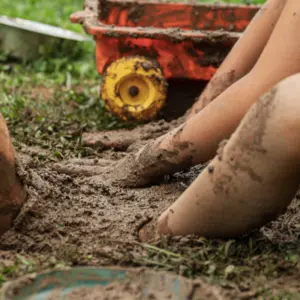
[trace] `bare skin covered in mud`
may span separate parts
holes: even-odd
[[[110,131],[100,132],[92,132],[83,134],[83,144],[90,147],[98,149],[113,149],[122,151],[127,150],[130,146],[138,141],[141,141],[156,138],[169,131],[173,123],[173,126],[180,123],[180,120],[174,120],[171,124],[162,120],[155,122],[141,126],[139,126],[131,130],[123,129]]]
[[[23,204],[26,196],[21,186],[19,179],[16,174],[14,152],[11,143],[8,131],[3,119],[2,115],[0,113],[0,171],[1,175],[0,194],[0,235],[10,228],[12,224],[13,218],[17,215]]]
[[[226,237],[238,236],[261,226],[283,213],[295,194],[299,184],[299,167],[291,153],[281,158],[285,146],[294,141],[292,136],[286,138],[283,143],[278,143],[275,151],[276,137],[269,130],[284,118],[278,111],[280,106],[275,88],[268,92],[251,110],[227,144],[222,146],[217,155],[210,163],[203,173],[198,177],[188,190],[160,217],[158,228],[159,233],[184,235],[193,232],[207,236]],[[280,110],[284,110],[284,106],[289,104],[285,102]],[[248,194],[243,194],[246,189]],[[276,160],[276,164],[271,163]]]

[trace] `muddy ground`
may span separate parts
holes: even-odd
[[[180,123],[180,120],[169,123],[161,120],[132,130],[120,130],[117,135],[92,133],[84,135],[83,139],[85,144],[93,149],[98,148],[97,156],[60,163],[42,162],[36,158],[43,152],[46,157],[47,151],[38,148],[23,146],[18,152],[19,168],[18,172],[28,192],[28,201],[15,221],[14,227],[0,239],[1,256],[8,269],[15,268],[15,272],[9,273],[12,278],[28,272],[65,265],[81,265],[104,266],[108,265],[143,266],[175,272],[190,277],[201,278],[210,284],[209,288],[212,292],[210,299],[257,299],[260,295],[267,296],[273,294],[300,295],[300,284],[297,279],[300,274],[297,254],[300,217],[300,203],[296,198],[285,215],[275,222],[250,236],[237,241],[209,241],[199,237],[176,238],[159,240],[152,245],[143,244],[139,241],[138,232],[143,225],[156,217],[181,194],[203,169],[202,165],[168,177],[160,184],[146,188],[132,189],[125,189],[113,186],[102,180],[101,175],[89,176],[80,172],[70,175],[62,173],[62,167],[71,164],[76,168],[82,166],[95,166],[102,167],[113,166],[115,162],[134,151],[149,140],[155,138]]]

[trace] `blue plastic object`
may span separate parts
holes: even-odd
[[[157,290],[162,290],[172,297],[169,299],[176,300],[189,299],[189,295],[194,288],[193,282],[187,279],[175,275],[164,273],[158,273],[150,271],[117,269],[109,268],[102,269],[87,268],[75,268],[64,270],[56,270],[33,275],[29,275],[12,282],[6,284],[2,290],[2,300],[48,300],[55,290],[56,300],[63,299],[76,288],[85,287],[93,287],[99,285],[104,286],[116,281],[121,282],[131,280],[133,281],[139,279],[143,287],[143,293],[146,299],[147,294]]]

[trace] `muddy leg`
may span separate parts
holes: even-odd
[[[130,163],[125,161],[118,168],[132,171],[125,176],[124,184],[135,176],[137,185],[143,185],[155,180],[158,175],[175,172],[190,165],[206,162],[214,156],[221,141],[230,137],[253,103],[273,86],[285,78],[300,71],[300,39],[296,39],[300,25],[300,2],[296,0],[287,0],[286,4],[275,28],[261,56],[252,71],[234,84],[196,115],[187,120],[185,124],[169,133],[153,143],[148,144]]]
[[[252,69],[263,50],[276,24],[286,2],[286,0],[269,0],[260,10],[250,24],[239,41],[233,48],[210,82],[208,84],[206,88],[187,115],[189,117],[200,111],[207,105],[216,98],[231,85],[246,74]]]
[[[297,191],[300,179],[300,121],[299,117],[300,109],[300,75],[298,74],[285,80],[260,99],[249,111],[222,151],[217,155],[206,169],[172,206],[167,211],[163,213],[158,222],[158,233],[163,234],[179,235],[196,234],[211,237],[231,238],[244,234],[269,222],[285,211]]]
[[[15,162],[14,151],[10,140],[8,131],[4,121],[0,113],[0,172],[1,176],[0,187],[0,236],[7,230],[11,227],[13,218],[19,210],[24,202],[25,198],[25,194],[17,177],[15,167]]]

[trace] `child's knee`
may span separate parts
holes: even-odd
[[[300,158],[300,150],[299,152],[300,144],[300,117],[299,119],[300,111],[300,73],[287,78],[279,83],[260,99],[256,108],[256,113],[260,115],[265,115],[268,119],[267,121],[268,135],[270,139],[276,140],[280,139],[282,144],[288,148],[291,155],[296,156]]]
[[[291,129],[295,128],[296,129],[300,129],[300,120],[299,116],[300,110],[300,73],[288,77],[282,81],[274,88],[275,92],[275,108],[277,113],[281,120],[281,124],[289,127],[292,126]]]

